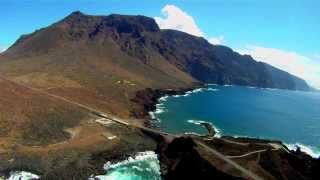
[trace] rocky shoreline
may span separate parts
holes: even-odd
[[[233,142],[240,144],[248,144],[248,149],[255,146],[259,147],[259,145],[279,144],[282,149],[280,153],[275,155],[274,152],[270,154],[268,152],[272,152],[272,148],[266,148],[266,155],[271,157],[278,156],[278,160],[265,158],[259,166],[263,167],[271,176],[283,179],[277,176],[281,174],[286,177],[293,177],[290,174],[298,173],[297,177],[308,179],[317,179],[320,175],[317,170],[320,170],[320,158],[316,159],[301,151],[298,147],[296,151],[291,150],[280,141],[276,140],[261,139],[242,137],[223,136],[219,138],[212,139],[216,132],[215,128],[209,123],[201,123],[200,125],[207,129],[208,133],[207,135],[187,135],[183,137],[171,139],[169,141],[162,137],[157,136],[156,140],[158,143],[158,147],[156,151],[160,157],[161,167],[164,179],[172,179],[180,177],[202,177],[201,175],[205,172],[208,176],[215,177],[224,177],[228,179],[237,179],[242,177],[236,177],[225,172],[215,169],[215,171],[207,169],[214,168],[206,165],[206,168],[194,170],[192,174],[184,173],[189,169],[180,172],[180,170],[169,170],[173,164],[176,164],[177,159],[186,158],[184,153],[188,153],[188,158],[192,157],[198,159],[199,163],[208,165],[206,159],[206,155],[202,156],[201,153],[195,153],[194,150],[195,145],[193,140],[198,139],[202,141],[206,139],[208,142],[211,138],[213,143],[213,147],[218,149],[221,152],[233,152],[232,148],[239,148],[233,145],[229,147],[228,143]],[[194,90],[198,88],[205,88],[205,85],[201,85],[193,88],[180,89],[176,90],[169,89],[165,90],[156,90],[148,89],[138,92],[136,96],[132,101],[142,106],[144,110],[133,113],[136,118],[144,118],[146,127],[151,125],[150,121],[152,121],[149,112],[152,112],[156,110],[156,105],[161,97],[186,94],[186,92]],[[283,169],[287,168],[291,170],[287,172],[285,170],[276,170],[272,167],[264,164],[278,164],[278,169]],[[186,147],[182,149],[180,148],[172,150],[172,148],[168,150],[169,146],[177,146],[172,144],[177,144],[182,147],[185,145]],[[188,168],[194,167],[195,162],[189,162],[179,166],[190,167]],[[173,158],[168,156],[164,151],[170,151],[177,156]],[[279,165],[280,161],[286,161],[286,164]],[[257,174],[263,177],[268,177],[264,174]],[[245,151],[241,146],[240,151]],[[191,151],[196,154],[190,155]],[[216,172],[213,174],[209,173],[211,172]],[[219,142],[218,145],[214,143]]]
[[[150,125],[150,120],[152,119],[150,116],[149,112],[152,112],[156,110],[156,106],[159,102],[160,97],[179,95],[184,95],[189,91],[195,90],[196,89],[203,88],[207,87],[207,85],[202,83],[197,83],[199,84],[194,84],[192,87],[176,89],[154,89],[148,88],[143,90],[137,91],[136,95],[131,101],[141,108],[132,110],[131,113],[131,117],[138,119],[143,119],[146,126]]]
[[[104,148],[95,150],[89,153],[85,153],[83,157],[79,157],[75,158],[75,166],[71,169],[57,169],[50,171],[44,169],[22,168],[8,169],[4,172],[0,173],[0,177],[5,175],[7,178],[11,170],[25,170],[39,175],[43,179],[50,179],[59,174],[60,179],[67,179],[72,177],[79,179],[86,179],[92,175],[104,174],[103,164],[109,161],[115,162],[124,160],[138,152],[149,150],[156,152],[159,157],[162,176],[165,179],[201,178],[248,179],[224,162],[218,159],[205,149],[197,145],[197,142],[201,142],[227,156],[233,157],[242,156],[244,153],[249,155],[243,158],[235,158],[233,160],[247,169],[266,179],[319,179],[320,159],[315,159],[300,150],[292,151],[285,147],[281,141],[258,139],[242,137],[237,138],[230,136],[223,136],[219,138],[213,138],[216,130],[208,123],[202,123],[201,125],[208,130],[208,135],[203,136],[191,135],[185,135],[178,137],[166,136],[149,132],[137,130],[129,130],[133,132],[124,134],[123,137],[130,136],[130,142],[139,142],[139,145],[130,145],[122,144],[114,149],[105,150]],[[149,112],[156,110],[156,105],[161,97],[165,96],[182,95],[199,88],[205,88],[205,85],[193,86],[193,88],[157,90],[147,89],[137,92],[136,97],[131,100],[142,108],[132,112],[132,117],[139,119],[143,119],[146,126],[151,126],[151,118]],[[278,144],[283,148],[276,151],[269,147],[270,144]],[[128,129],[121,127],[114,127],[121,131],[128,131]],[[261,151],[261,149],[266,151],[250,155],[251,152]],[[82,163],[88,160],[88,163]]]

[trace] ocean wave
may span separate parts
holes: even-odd
[[[163,96],[159,98],[159,102],[163,102],[168,101],[166,100],[170,97],[167,95],[165,96]]]
[[[153,113],[156,114],[160,114],[166,111],[165,110],[164,108],[157,108],[155,112]]]
[[[299,148],[297,147],[299,147],[301,151],[306,153],[313,157],[314,158],[320,158],[320,149],[315,147],[302,144],[303,143],[287,144],[285,142],[285,144],[288,148],[289,149],[295,151]]]
[[[150,110],[149,115],[151,119],[156,119],[155,113],[152,111],[151,112]]]
[[[182,97],[186,97],[190,95],[192,93],[185,93],[187,94],[177,95],[173,95],[173,97],[177,98]]]
[[[190,94],[197,93],[201,92],[205,90],[205,88],[199,88],[185,92],[185,94],[189,95]]]
[[[219,89],[211,88],[207,88],[207,91],[219,91]]]
[[[160,103],[156,104],[156,110],[152,113],[156,114],[160,114],[164,112],[166,112],[166,110],[163,103]]]
[[[212,124],[209,122],[198,120],[187,120],[188,123],[191,123],[197,125],[201,125],[203,123],[207,123]]]
[[[230,84],[226,84],[222,86],[229,87],[234,86]]]
[[[160,171],[160,162],[156,153],[152,151],[146,151],[144,152],[140,152],[136,154],[136,155],[125,160],[120,162],[114,163],[113,163],[109,161],[105,163],[103,168],[106,170],[107,174],[105,175],[92,176],[88,179],[90,180],[99,179],[99,180],[106,179],[121,179],[121,177],[126,177],[126,178],[130,177],[130,176],[139,178],[139,179],[143,178],[139,172],[143,172],[141,171],[147,172],[153,176],[154,176],[154,179],[160,179],[161,172]]]
[[[190,92],[192,93],[196,93],[201,92],[205,89],[203,88],[199,88],[197,89],[196,89],[192,91]]]
[[[172,97],[178,98],[179,97],[186,97],[191,95],[192,94],[202,92],[205,90],[210,90],[208,89],[213,90],[213,88],[197,88],[199,89],[195,89],[193,90],[187,91],[183,94],[179,95],[173,95]]]
[[[155,112],[151,111],[150,110],[149,115],[151,119],[152,120],[154,121],[152,122],[161,123],[161,119],[156,117]]]
[[[190,135],[201,136],[201,134],[194,132],[187,132],[183,133],[186,135]]]
[[[40,177],[38,175],[30,173],[31,172],[21,171],[13,171],[9,173],[11,174],[10,175],[8,179],[6,180],[25,180],[36,179],[40,179]]]
[[[142,161],[148,161],[153,160],[159,163],[158,157],[156,153],[152,151],[147,151],[143,152],[138,152],[134,157],[130,157],[127,159],[123,161],[115,163],[113,163],[109,161],[106,163],[105,163],[103,168],[106,170],[113,169],[117,168],[124,165],[136,163]],[[160,173],[160,169],[156,169],[159,173]],[[156,166],[155,168],[157,168]]]
[[[263,88],[266,90],[270,90],[274,91],[275,90],[279,90],[275,88]]]
[[[187,122],[193,124],[202,126],[203,123],[209,123],[212,127],[214,129],[215,133],[214,137],[220,138],[222,136],[221,132],[222,131],[211,123],[211,122],[199,120],[187,120]]]

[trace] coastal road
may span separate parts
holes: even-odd
[[[286,149],[282,146],[282,145],[274,143],[269,143],[267,144],[260,144],[262,145],[266,145],[272,148],[271,150],[269,147],[269,149],[263,149],[254,151],[241,155],[229,156],[225,156],[229,158],[229,159],[236,158],[241,158],[249,156],[255,154],[265,152],[269,150],[270,149],[271,151],[274,151],[281,150],[281,149],[287,152],[287,153],[291,153]]]
[[[251,143],[245,143],[237,142],[230,140],[222,138],[220,140],[224,141],[224,142],[237,145],[243,146],[247,146]]]
[[[237,158],[241,158],[249,156],[253,154],[262,153],[260,152],[265,152],[268,150],[266,149],[261,149],[263,150],[258,150],[254,151],[241,155],[229,156],[225,156],[230,159]],[[273,150],[275,150],[274,148]]]
[[[241,166],[224,155],[210,147],[204,144],[203,143],[196,140],[195,141],[198,145],[203,147],[203,148],[207,150],[213,154],[217,157],[221,159],[232,166],[236,169],[237,169],[250,179],[258,180],[262,180],[263,179],[250,171],[246,169]]]
[[[101,118],[101,120],[104,119],[112,121],[121,124],[125,126],[132,127],[147,131],[158,134],[167,135],[175,137],[177,137],[177,135],[173,135],[157,130],[149,128],[139,125],[130,123],[124,120],[120,119],[116,117],[103,112],[94,108],[88,106],[60,96],[35,88],[7,79],[0,75],[0,79],[10,82],[18,86],[23,87],[30,90],[47,96],[53,98],[63,101],[68,103],[82,108]],[[253,173],[244,168],[224,155],[220,153],[211,147],[208,146],[196,140],[195,141],[197,144],[205,149],[210,152],[217,157],[237,169],[250,179],[260,180],[261,178]],[[237,142],[230,141],[228,140],[229,143],[235,143]],[[102,124],[103,126],[103,123],[99,123]],[[239,143],[242,144],[243,146],[243,143]]]

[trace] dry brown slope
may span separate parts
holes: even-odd
[[[91,174],[99,172],[102,168],[105,161],[121,158],[123,156],[140,151],[151,150],[155,148],[155,142],[144,135],[138,130],[113,123],[106,128],[95,122],[98,118],[84,108],[76,105],[44,94],[0,78],[0,173],[7,172],[14,170],[26,170],[41,175],[42,178],[49,179],[68,179],[75,177],[82,179],[87,179]],[[111,140],[107,137],[116,137]],[[99,157],[100,152],[105,154]]]
[[[119,45],[129,39],[134,38],[134,33],[130,32],[126,33],[115,29],[117,26],[112,27],[106,26],[104,32],[96,34],[94,37],[90,36],[94,27],[93,23],[98,23],[102,21],[100,17],[86,16],[75,13],[53,25],[21,38],[0,57],[0,73],[15,81],[75,100],[75,101],[86,104],[104,111],[113,113],[123,117],[129,117],[132,104],[131,100],[134,96],[136,91],[149,87],[156,88],[172,88],[187,87],[197,80],[195,80],[187,74],[178,69],[163,58],[163,57],[149,49],[143,49],[149,60],[146,62],[136,56],[132,56],[123,50],[123,48]],[[148,29],[144,30],[139,30],[141,34],[148,35]],[[118,36],[122,38],[119,43]]]

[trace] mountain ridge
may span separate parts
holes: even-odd
[[[77,10],[62,20],[50,26],[21,37],[17,42],[4,53],[4,56],[28,55],[29,52],[34,53],[40,50],[43,54],[55,47],[62,48],[65,42],[74,41],[78,43],[95,41],[101,44],[106,39],[112,39],[121,50],[131,56],[139,59],[145,63],[150,62],[154,55],[159,56],[185,73],[197,80],[206,83],[229,84],[233,84],[284,89],[299,90],[309,90],[310,88],[304,80],[272,66],[255,60],[250,55],[241,55],[228,47],[219,45],[211,45],[208,41],[201,37],[193,36],[189,34],[174,30],[160,30],[154,19],[144,16],[136,16],[112,14],[108,16],[98,16],[86,15]],[[45,32],[52,35],[41,38],[46,40],[42,45],[36,37]],[[20,51],[28,48],[27,52]],[[50,43],[45,42],[50,41]]]
[[[108,16],[90,16],[77,11],[69,16],[47,27],[23,36],[12,46],[0,56],[0,119],[0,178],[13,170],[24,170],[36,173],[44,179],[87,179],[90,175],[104,174],[103,163],[110,161],[122,160],[126,156],[148,150],[158,150],[163,174],[172,177],[185,172],[185,167],[192,168],[195,162],[201,165],[196,173],[205,176],[207,172],[214,174],[213,168],[238,177],[243,177],[219,161],[202,147],[193,145],[193,138],[197,139],[201,137],[176,140],[173,146],[167,141],[171,139],[115,123],[110,123],[83,106],[114,116],[131,124],[143,125],[149,121],[149,111],[154,110],[159,97],[165,95],[184,94],[186,90],[202,87],[207,83],[250,85],[262,87],[276,87],[286,89],[309,89],[304,81],[263,63],[254,61],[251,56],[243,56],[235,52],[231,48],[211,45],[207,40],[174,30],[160,30],[154,19],[143,16],[112,15]],[[293,154],[286,151],[268,151],[268,154],[261,154],[261,161],[257,162],[251,158],[239,159],[241,165],[265,177],[292,176],[292,172],[305,172],[304,168],[312,171],[316,164],[310,157],[300,152],[297,157]],[[238,143],[225,143],[219,139],[212,140],[212,148],[220,148],[222,152],[243,154],[261,147],[260,143],[269,143],[257,140],[231,138]],[[310,177],[309,171],[300,176]],[[248,142],[252,145],[247,146],[238,145]],[[297,88],[296,83],[302,83]],[[257,142],[257,146],[250,143]]]

